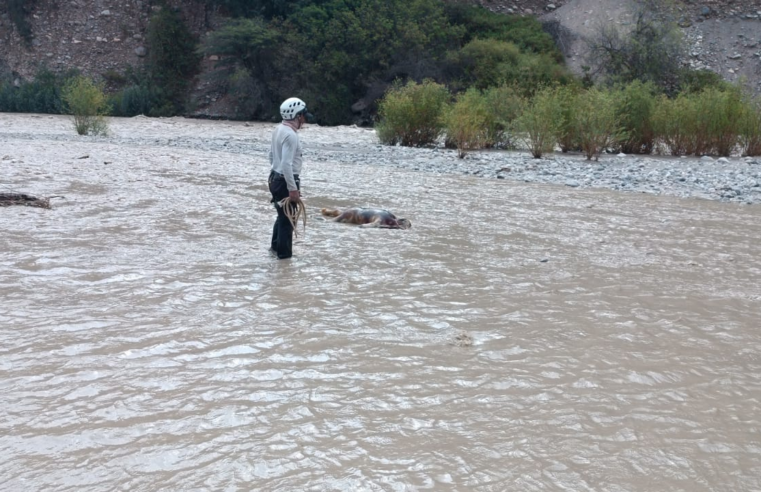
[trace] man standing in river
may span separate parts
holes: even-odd
[[[283,121],[273,131],[270,156],[271,169],[268,181],[271,194],[277,213],[277,218],[274,225],[271,243],[271,249],[279,259],[286,259],[292,257],[292,246],[293,226],[284,209],[277,203],[289,196],[293,201],[300,200],[300,174],[302,166],[302,149],[298,132],[312,115],[307,112],[306,104],[300,99],[294,97],[288,99],[281,104],[280,111]]]

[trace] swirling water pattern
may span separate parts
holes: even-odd
[[[268,125],[135,118],[115,121],[111,138],[75,138],[63,118],[4,116],[0,121],[0,169],[6,188],[63,197],[50,210],[0,207],[0,491],[302,490],[653,491],[748,491],[761,489],[761,263],[761,209],[753,206],[509,182],[345,163],[329,157],[344,147],[374,147],[368,132],[355,129],[306,129],[307,171],[303,179],[310,220],[296,243],[294,259],[277,262],[266,252],[274,216],[266,189]],[[319,220],[319,207],[378,205],[413,220],[409,232],[365,229]],[[455,341],[465,331],[472,345]]]

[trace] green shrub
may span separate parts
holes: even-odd
[[[575,80],[568,70],[547,54],[522,53],[515,44],[493,39],[474,39],[458,51],[449,54],[448,61],[453,70],[459,74],[459,85],[466,87],[474,86],[481,89],[507,84],[515,86],[523,96],[530,97],[538,89],[556,84],[569,84]]]
[[[124,74],[112,69],[110,69],[103,73],[102,76],[105,83],[111,86],[116,87],[122,87],[126,85],[128,81],[128,77]]]
[[[688,68],[683,68],[678,72],[679,86],[679,93],[699,93],[710,87],[719,88],[725,88],[729,85],[720,74],[706,69],[696,70]]]
[[[515,87],[506,85],[495,87],[485,90],[483,96],[488,109],[488,120],[486,124],[486,147],[509,148],[515,148],[515,122],[522,113],[526,105],[526,99],[521,97]]]
[[[38,70],[32,81],[24,81],[17,87],[10,81],[0,85],[0,112],[13,112],[59,114],[63,112],[64,106],[61,97],[61,88],[67,80],[74,76],[74,72],[68,72],[57,74],[43,67]]]
[[[161,113],[177,114],[183,111],[191,78],[197,73],[201,59],[196,50],[197,42],[182,18],[178,10],[166,7],[162,7],[158,12],[151,17],[147,30],[146,37],[149,47],[148,55],[146,64],[151,81],[160,89],[165,98],[160,104],[167,109],[162,109]]]
[[[88,78],[80,76],[70,80],[62,90],[62,97],[67,106],[67,110],[74,116],[75,129],[79,135],[106,135],[108,131],[108,125],[104,116],[110,112],[106,102],[106,97],[101,87]]]
[[[472,88],[458,96],[454,104],[448,108],[443,117],[446,131],[447,139],[455,144],[460,158],[464,158],[466,151],[483,148],[487,144],[489,123],[492,119],[485,97],[478,89]]]
[[[449,91],[443,85],[427,80],[422,83],[409,82],[405,86],[398,83],[390,88],[380,102],[378,113],[380,120],[376,127],[378,137],[383,144],[392,145],[398,144],[416,147],[434,144],[443,132],[442,115],[447,106],[450,96]]]
[[[535,94],[520,117],[516,120],[516,125],[519,132],[519,138],[529,149],[534,158],[540,158],[546,153],[553,151],[559,128],[559,123],[561,116],[561,109],[556,100],[554,89],[546,88]]]
[[[507,80],[520,88],[523,96],[530,97],[539,89],[558,85],[566,85],[573,84],[577,81],[564,66],[554,62],[547,54],[533,54],[529,53],[523,55],[520,60],[517,73],[512,74],[508,74]]]
[[[111,113],[113,116],[132,117],[138,115],[152,115],[154,107],[159,107],[163,99],[158,89],[147,84],[132,85],[111,96],[108,103],[112,109]]]
[[[570,85],[556,88],[553,95],[556,103],[560,110],[558,125],[557,142],[562,152],[565,153],[581,149],[574,122],[574,118],[576,107],[576,101],[582,88],[577,85]]]
[[[652,122],[652,117],[656,101],[655,95],[656,89],[653,83],[643,83],[639,81],[635,81],[623,87],[617,96],[615,110],[617,118],[623,132],[624,137],[617,142],[620,147],[620,151],[627,154],[650,154],[654,151],[655,137]]]
[[[32,11],[37,0],[7,0],[7,10],[11,20],[14,24],[19,34],[26,43],[30,43],[32,39],[32,30],[28,20],[28,16]]]
[[[575,130],[582,150],[588,160],[593,159],[597,160],[602,152],[613,145],[621,136],[616,115],[615,97],[612,92],[595,88],[591,88],[581,93],[576,100],[576,107],[574,119]]]
[[[514,44],[491,39],[474,39],[455,53],[450,54],[449,60],[462,72],[463,82],[466,86],[475,86],[478,90],[500,85],[506,82],[508,78],[512,79],[516,78],[521,57],[520,50]]]
[[[739,124],[739,142],[743,156],[757,156],[761,155],[761,97],[752,98],[747,97],[744,105],[744,109]]]
[[[233,17],[249,17],[262,16],[268,19],[278,16],[285,17],[290,11],[288,3],[281,0],[206,0],[206,4],[210,7],[220,7],[226,13]]]
[[[690,154],[694,147],[695,113],[693,100],[685,94],[680,94],[677,98],[671,99],[664,95],[657,98],[651,119],[656,141],[664,147],[659,152],[667,151],[670,155],[679,156]]]
[[[563,57],[551,35],[545,32],[541,23],[532,16],[520,16],[496,14],[483,7],[454,2],[446,3],[447,14],[452,23],[466,28],[466,43],[474,38],[491,39],[511,43],[516,45],[524,52],[539,54],[547,54],[557,62],[562,63]]]
[[[742,117],[743,109],[742,95],[738,87],[732,87],[726,90],[711,87],[694,96],[696,100],[697,120],[701,123],[700,128],[705,134],[705,143],[696,146],[695,152],[699,155],[710,153],[722,156],[730,156],[738,142],[740,130],[739,123]]]

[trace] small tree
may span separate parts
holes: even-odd
[[[622,152],[629,154],[649,154],[653,152],[655,139],[652,122],[652,116],[655,106],[655,86],[651,83],[643,83],[639,81],[635,81],[622,88],[620,92],[615,99],[616,103],[615,112],[624,133],[621,140],[617,142]]]
[[[664,146],[670,155],[679,156],[691,153],[694,146],[695,134],[695,114],[693,101],[685,94],[680,94],[676,99],[670,99],[664,95],[658,97],[652,116],[652,122],[656,140],[659,141],[659,153]]]
[[[147,31],[146,36],[149,46],[147,61],[148,72],[153,83],[158,87],[165,100],[159,105],[160,109],[153,108],[152,115],[161,116],[173,115],[183,110],[190,79],[197,73],[201,59],[196,50],[196,40],[177,9],[162,7],[157,13],[152,16]]]
[[[574,123],[574,116],[576,108],[576,100],[582,89],[577,85],[559,86],[554,92],[554,96],[560,109],[560,117],[557,138],[557,142],[562,152],[566,153],[570,151],[579,150],[580,147]]]
[[[559,124],[561,117],[561,109],[557,102],[556,95],[553,89],[546,88],[536,93],[521,116],[517,119],[516,124],[520,133],[519,137],[529,149],[534,158],[541,158],[545,153],[553,151],[559,128]]]
[[[455,144],[458,151],[458,158],[464,158],[466,151],[482,148],[487,144],[489,123],[492,118],[483,95],[478,89],[472,88],[464,93],[460,94],[455,102],[444,115],[444,121],[446,129],[447,139]]]
[[[427,80],[420,84],[411,81],[406,85],[396,84],[389,89],[379,104],[379,113],[380,121],[376,126],[377,135],[382,143],[390,145],[400,144],[404,146],[419,147],[434,144],[444,131],[442,116],[447,106],[450,96],[446,86]]]
[[[239,105],[247,117],[267,118],[272,116],[279,105],[276,101],[282,95],[276,94],[284,82],[277,67],[278,63],[287,63],[288,44],[283,41],[282,34],[260,18],[252,19],[235,19],[207,35],[201,47],[202,52],[207,55],[217,55],[220,59],[216,66],[222,74],[228,77],[228,85],[235,93],[235,100],[240,95],[248,98],[247,104]],[[247,74],[248,78],[243,77],[242,70]]]
[[[106,97],[101,86],[97,85],[89,78],[83,76],[79,76],[70,80],[64,87],[62,93],[62,98],[70,114],[74,116],[75,129],[79,135],[106,135],[108,131],[108,124],[105,118],[110,110],[106,102]]]
[[[707,136],[706,153],[714,153],[720,156],[729,156],[737,145],[740,131],[740,122],[742,118],[743,110],[742,96],[739,87],[733,86],[725,90],[710,88],[697,95],[699,112],[698,117],[704,124]]]
[[[744,107],[743,114],[740,121],[740,144],[743,156],[757,156],[761,155],[761,97],[752,98],[747,97]]]
[[[583,152],[588,160],[593,159],[597,160],[603,151],[614,144],[617,139],[621,138],[622,133],[619,129],[615,109],[615,101],[613,92],[592,88],[579,95],[574,118],[574,126]]]
[[[614,24],[605,24],[590,42],[590,64],[596,72],[604,75],[612,83],[628,83],[636,80],[652,82],[659,85],[665,92],[673,94],[677,91],[680,83],[680,67],[685,54],[685,45],[680,30],[668,8],[663,8],[666,3],[659,0],[645,0],[638,4],[633,15],[633,21],[628,30],[622,30]]]
[[[518,94],[518,90],[513,86],[503,85],[498,87],[493,87],[484,91],[484,99],[488,110],[489,118],[487,125],[487,134],[486,147],[515,148],[515,121],[522,113],[526,105],[526,100]]]

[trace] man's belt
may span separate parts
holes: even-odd
[[[280,178],[284,179],[285,177],[284,175],[275,171],[271,171],[272,175],[276,178]],[[294,179],[298,179],[299,177],[299,175],[298,174],[294,174]]]

